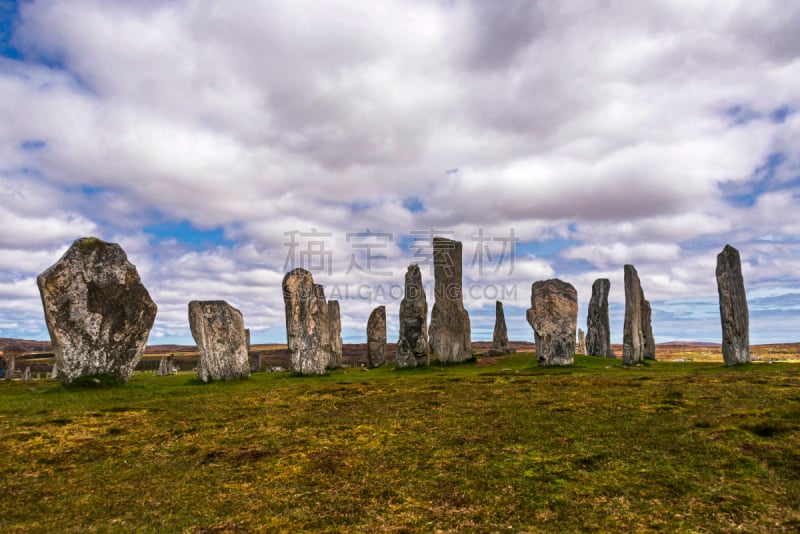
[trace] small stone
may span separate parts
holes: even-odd
[[[367,365],[371,368],[375,368],[386,364],[386,344],[387,340],[386,327],[386,319],[385,306],[377,306],[371,313],[367,325]]]
[[[534,282],[531,291],[531,308],[526,311],[527,320],[534,330],[537,358],[540,366],[570,365],[574,363],[575,345],[578,307],[577,292],[572,285],[557,279]]]
[[[716,276],[719,298],[720,314],[722,329],[722,352],[725,364],[729,366],[752,362],[749,348],[749,311],[741,268],[740,251],[727,244],[717,257]]]
[[[125,253],[119,245],[89,237],[76,240],[59,261],[38,276],[37,281],[43,304],[45,317],[60,375],[66,384],[82,376],[107,375],[121,382],[127,382],[143,352],[158,309],[141,281],[134,265],[129,262]]]
[[[241,312],[224,301],[193,301],[188,304],[190,328],[200,354],[197,366],[198,377],[205,383],[210,379],[219,380],[232,380],[250,377],[249,362],[246,346],[246,339],[243,318]]]

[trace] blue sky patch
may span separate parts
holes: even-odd
[[[179,222],[166,222],[145,226],[143,229],[146,233],[154,236],[161,240],[173,239],[182,244],[194,247],[221,246],[228,246],[233,243],[224,237],[224,230],[220,227],[209,230],[203,230],[195,228],[192,224],[187,221]]]

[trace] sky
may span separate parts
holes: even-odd
[[[159,308],[149,343],[192,343],[186,308],[190,300],[225,300],[242,311],[254,343],[286,342],[281,280],[287,269],[304,266],[341,306],[344,343],[364,342],[366,319],[374,306],[386,305],[389,341],[397,340],[397,317],[406,266],[420,262],[425,286],[432,288],[430,235],[449,237],[463,242],[464,290],[474,340],[491,340],[496,299],[503,300],[511,339],[532,341],[534,333],[525,320],[532,282],[557,277],[576,286],[583,329],[593,280],[609,277],[612,342],[621,342],[624,311],[623,264],[634,264],[652,308],[655,341],[721,341],[715,258],[727,243],[740,250],[749,304],[751,343],[800,342],[800,3],[760,0],[549,1],[409,0],[208,0],[90,0],[0,1],[0,337],[48,339],[36,280],[78,237],[93,236],[122,245]]]

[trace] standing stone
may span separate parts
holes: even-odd
[[[134,265],[129,262],[125,253],[119,245],[105,242],[96,238],[88,237],[76,240],[58,262],[38,276],[37,283],[41,295],[47,327],[52,341],[54,355],[63,381],[69,383],[82,376],[107,375],[124,383],[129,379],[144,350],[158,308],[141,282]]]
[[[578,307],[577,292],[572,285],[557,279],[545,280],[532,283],[531,308],[527,310],[527,320],[534,330],[537,358],[540,366],[570,365],[574,363],[575,345]]]
[[[159,362],[159,367],[157,372],[157,376],[170,376],[175,374],[174,367],[174,355],[170,355],[161,358]]]
[[[507,354],[515,353],[516,349],[510,348],[508,340],[507,330],[502,301],[496,301],[495,326],[494,325],[492,348],[485,352],[484,355],[489,356],[499,356]]]
[[[616,357],[611,346],[610,335],[608,298],[610,287],[610,281],[607,279],[598,279],[594,281],[592,288],[592,295],[589,304],[587,319],[586,350],[586,355],[614,358]]]
[[[305,375],[321,375],[325,373],[331,354],[330,332],[328,322],[328,308],[322,286],[314,284],[311,273],[301,268],[297,268],[285,274],[282,284],[286,318],[287,338],[291,369],[293,373]]]
[[[579,354],[586,354],[586,346],[585,337],[584,333],[582,329],[578,328],[577,335],[577,343],[576,352]]]
[[[15,372],[15,356],[7,356],[6,359],[6,363],[5,367],[4,374],[6,380],[12,380],[14,376]]]
[[[54,362],[51,369],[50,376],[51,379],[56,379],[58,376],[58,367],[56,362]]]
[[[643,345],[644,349],[643,354],[643,359],[656,360],[655,343],[652,330],[651,314],[652,316],[651,306],[648,300],[644,299],[642,302],[642,325]]]
[[[26,366],[26,367],[23,373],[22,378],[23,381],[27,381],[31,379],[31,370],[30,366]]]
[[[250,371],[243,317],[241,312],[224,301],[191,301],[188,306],[190,328],[200,354],[197,366],[198,377],[205,383],[210,379],[219,380],[231,380],[249,377]]]
[[[655,343],[652,332],[650,303],[645,298],[636,269],[631,265],[624,265],[625,304],[625,315],[623,333],[623,354],[622,358],[624,366],[639,363],[645,359],[655,359]]]
[[[418,264],[413,264],[408,267],[405,277],[405,293],[400,305],[399,318],[399,337],[397,348],[396,368],[404,368],[429,365],[429,351],[427,327],[427,307],[426,296]]]
[[[343,346],[343,341],[341,335],[341,318],[339,302],[335,299],[327,302],[328,308],[329,336],[331,349],[328,367],[332,369],[340,368],[342,366]]]
[[[432,311],[429,332],[429,346],[432,353],[442,362],[449,363],[461,362],[472,359],[470,322],[468,311],[463,307],[462,286],[462,242],[434,236],[433,241],[434,275],[435,281],[434,293],[435,301]]]
[[[739,251],[727,244],[717,257],[716,276],[718,288],[722,334],[722,351],[725,364],[729,366],[746,363],[752,361],[749,349],[749,313],[741,268],[741,264]]]
[[[378,306],[370,314],[367,325],[367,366],[370,368],[375,368],[386,364],[386,344],[387,342],[385,306]]]

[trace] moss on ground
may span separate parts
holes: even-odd
[[[797,531],[800,522],[800,365],[757,364],[731,369],[716,363],[649,362],[648,366],[624,368],[617,361],[579,356],[574,367],[541,369],[529,353],[463,364],[402,371],[341,369],[322,377],[297,379],[287,373],[257,373],[249,380],[198,385],[190,372],[166,377],[137,373],[128,384],[102,389],[68,389],[53,381],[0,383],[0,443],[4,452],[0,470],[0,532],[196,532],[305,531],[413,532],[618,531]]]

